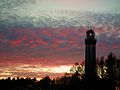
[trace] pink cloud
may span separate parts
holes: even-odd
[[[33,44],[29,47],[32,48],[34,48],[38,46],[38,44]]]
[[[38,44],[43,45],[48,45],[48,42],[45,41],[41,39],[37,40],[35,40]]]
[[[20,45],[22,42],[22,40],[20,39],[16,40],[9,41],[9,45],[10,44],[13,46],[20,46]]]

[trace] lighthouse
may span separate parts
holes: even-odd
[[[85,44],[86,45],[85,48],[85,77],[89,79],[93,79],[96,78],[97,74],[96,69],[96,44],[97,40],[96,40],[94,31],[90,29],[90,31],[89,29],[86,33]]]

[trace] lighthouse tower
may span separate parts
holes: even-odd
[[[96,70],[96,42],[97,40],[95,38],[95,34],[93,30],[89,30],[86,32],[86,36],[85,43],[86,44],[85,51],[85,77],[89,79],[93,79],[96,78],[97,75]]]

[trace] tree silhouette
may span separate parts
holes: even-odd
[[[39,85],[41,89],[44,90],[52,90],[53,85],[52,87],[53,84],[52,81],[49,76],[47,76],[45,77],[38,82],[38,87]]]
[[[116,59],[114,55],[111,53],[108,55],[108,57],[106,61],[107,73],[107,77],[109,85],[109,90],[115,90],[115,59]]]
[[[116,70],[115,74],[116,76],[116,82],[117,90],[120,90],[120,59],[117,59],[116,62],[116,68],[115,66]]]

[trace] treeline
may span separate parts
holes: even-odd
[[[84,66],[83,66],[78,63],[76,63],[72,66],[70,72],[72,73],[67,73],[63,76],[56,79],[51,79],[49,78],[51,77],[47,76],[38,81],[37,81],[35,77],[34,79],[28,78],[12,78],[12,80],[9,76],[7,79],[4,79],[0,80],[0,90],[116,90],[120,90],[120,58],[118,58],[114,55],[111,52],[106,59],[103,57],[97,59],[97,69],[98,77],[96,77],[92,80],[87,79],[87,77],[85,77],[84,68]]]

